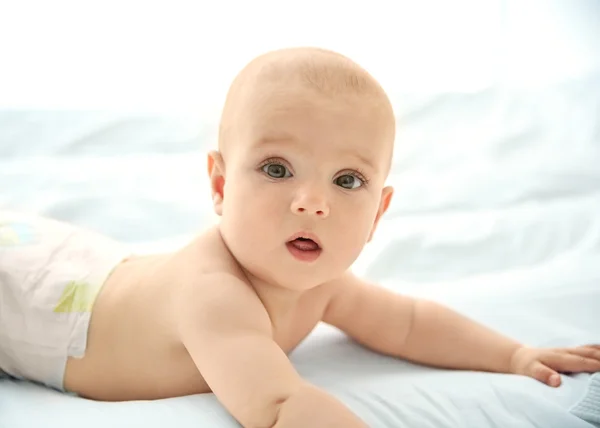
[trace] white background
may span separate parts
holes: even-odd
[[[230,80],[250,58],[267,50],[294,45],[316,45],[341,51],[365,65],[392,94],[396,93],[449,90],[474,91],[500,83],[538,85],[599,69],[600,62],[600,2],[593,0],[469,0],[447,1],[331,0],[279,1],[275,0],[155,1],[114,0],[98,1],[62,0],[0,0],[0,107],[51,108],[104,108],[139,111],[192,112],[212,108],[221,102]]]

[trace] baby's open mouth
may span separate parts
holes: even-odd
[[[319,245],[316,242],[309,238],[304,238],[300,237],[293,240],[288,243],[290,245],[301,251],[315,251],[320,249]]]
[[[291,255],[298,260],[305,262],[312,262],[319,258],[322,251],[320,244],[316,240],[303,236],[296,235],[296,237],[286,242],[286,246]]]

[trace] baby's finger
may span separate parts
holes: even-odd
[[[555,371],[543,364],[536,360],[530,367],[527,374],[537,380],[550,386],[554,387],[558,387],[561,383],[560,375]]]
[[[587,345],[583,345],[576,348],[569,348],[571,349],[584,348],[593,349],[599,351],[600,351],[600,344],[589,344]]]
[[[596,348],[591,346],[580,346],[582,347],[564,349],[567,353],[597,360],[600,360],[600,347]]]
[[[575,355],[570,353],[560,352],[555,352],[548,355],[544,355],[541,361],[553,369],[563,372],[571,372],[575,373],[580,372],[588,372],[592,373],[600,370],[600,360],[586,357],[579,354]]]

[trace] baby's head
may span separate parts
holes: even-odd
[[[250,62],[235,79],[228,93],[222,115],[219,136],[219,151],[209,154],[209,170],[215,212],[221,216],[220,229],[226,245],[250,277],[293,289],[308,289],[340,275],[350,267],[373,234],[380,218],[390,203],[393,188],[384,186],[391,163],[395,129],[395,119],[391,105],[383,89],[365,70],[341,54],[314,48],[294,48],[267,53]]]

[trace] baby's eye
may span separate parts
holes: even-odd
[[[345,174],[335,179],[335,184],[346,189],[354,189],[359,187],[365,184],[358,177],[349,174]]]
[[[270,163],[265,165],[260,169],[264,172],[273,178],[284,178],[291,177],[291,174],[287,168],[283,165],[276,163]]]

